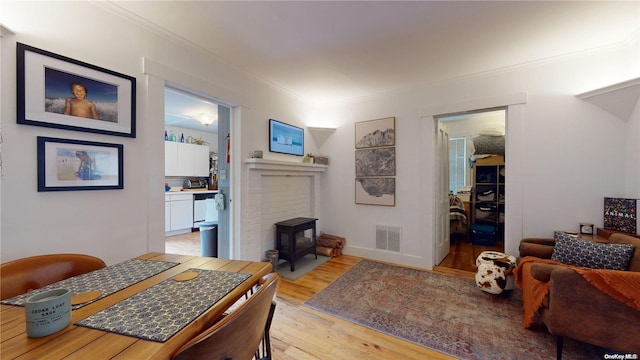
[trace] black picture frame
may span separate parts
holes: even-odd
[[[57,191],[101,190],[124,189],[123,178],[123,145],[90,141],[44,137],[38,136],[37,143],[38,192]]]
[[[17,42],[17,123],[21,124],[136,138],[136,78]]]

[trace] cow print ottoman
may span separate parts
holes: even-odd
[[[513,270],[516,265],[516,259],[514,256],[505,254],[500,252],[490,251],[484,251],[477,257],[476,261],[477,271],[475,277],[477,286],[484,291],[493,294],[501,294],[506,290],[512,290],[514,286]]]

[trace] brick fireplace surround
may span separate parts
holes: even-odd
[[[246,167],[247,184],[242,216],[243,236],[241,247],[241,255],[243,259],[254,260],[264,260],[266,250],[275,249],[275,223],[281,221],[297,217],[318,217],[321,199],[320,188],[321,175],[327,170],[328,166],[298,162],[291,162],[261,159],[245,159],[244,163]],[[317,224],[321,224],[321,218]]]

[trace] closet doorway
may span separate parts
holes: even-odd
[[[475,260],[482,251],[492,250],[504,252],[505,216],[505,163],[506,159],[505,146],[506,108],[502,107],[436,116],[439,128],[445,128],[448,135],[447,146],[440,146],[441,151],[448,152],[440,157],[443,166],[437,166],[444,173],[439,178],[443,179],[442,190],[448,192],[449,208],[449,220],[443,227],[448,230],[449,252],[437,266],[459,270],[476,272]],[[441,247],[441,251],[446,251],[446,247]],[[443,158],[448,155],[448,160]]]

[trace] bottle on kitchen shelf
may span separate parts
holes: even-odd
[[[180,138],[180,142],[183,143],[184,143],[185,139],[184,138],[184,134],[182,133]]]
[[[169,140],[168,134],[166,130],[165,129],[164,136],[164,140],[167,141]]]

